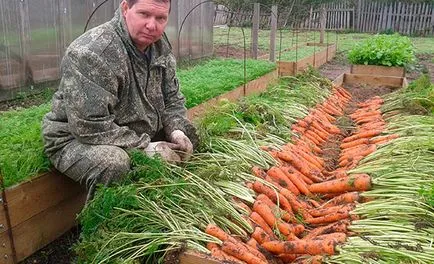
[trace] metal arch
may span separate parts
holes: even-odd
[[[280,61],[281,58],[282,48],[282,28],[277,29],[279,30],[279,37],[280,35],[279,44],[279,53],[278,57]],[[262,4],[263,3],[259,3],[260,6],[263,6],[267,8],[268,9],[270,9],[271,14],[276,18],[276,22],[278,20],[278,16],[277,14],[273,12],[272,7],[273,6]],[[279,7],[279,5],[275,5],[278,7]]]
[[[90,20],[91,20],[93,16],[100,7],[109,1],[110,0],[105,0],[97,6],[93,11],[89,17],[84,28],[83,34],[84,33],[87,31],[88,24],[89,26]]]
[[[205,1],[200,3],[193,7],[187,14],[184,18],[181,24],[180,29],[179,29],[177,38],[178,40],[178,48],[179,46],[179,41],[181,32],[186,21],[186,20],[193,11],[200,6],[205,3],[214,2],[214,0],[207,0]]]
[[[180,36],[184,25],[187,19],[195,9],[205,3],[214,2],[214,0],[207,0],[198,4],[191,9],[184,18],[179,29],[177,38],[178,42],[178,55],[180,51]],[[243,92],[245,96],[246,94],[246,84],[247,80],[246,57],[246,38],[245,34],[244,29],[243,27],[240,27],[242,31],[243,36],[244,48],[244,53],[243,57],[244,57],[243,61],[244,77],[244,85]],[[231,26],[230,28],[229,26],[228,34],[228,38],[229,40],[229,35]],[[229,7],[228,10],[232,12],[232,11]]]

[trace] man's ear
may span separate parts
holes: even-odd
[[[129,6],[126,0],[123,0],[121,4],[121,11],[123,16],[125,17],[126,15],[126,13],[129,8]]]

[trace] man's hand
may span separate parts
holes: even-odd
[[[151,157],[155,155],[155,154],[159,154],[162,158],[168,162],[173,163],[177,163],[181,162],[181,157],[174,151],[176,150],[180,150],[180,146],[176,144],[171,143],[164,141],[158,141],[156,142],[150,142],[146,148],[145,147],[144,151],[147,155]]]
[[[174,130],[171,134],[169,138],[170,142],[177,144],[179,146],[179,150],[183,152],[184,153],[180,153],[180,155],[183,161],[188,160],[191,156],[193,152],[193,146],[189,138],[185,135],[183,131],[179,130]]]

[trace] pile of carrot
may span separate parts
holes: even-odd
[[[251,204],[246,204],[241,201],[236,201],[248,214],[248,219],[254,231],[248,239],[237,238],[211,224],[206,228],[206,233],[220,240],[220,244],[211,243],[207,246],[213,256],[223,262],[256,264],[261,263],[321,263],[324,256],[336,254],[336,246],[345,242],[350,233],[348,227],[352,220],[359,218],[351,212],[361,200],[360,192],[371,190],[371,177],[366,174],[347,174],[347,170],[354,168],[361,159],[376,150],[376,146],[386,142],[396,136],[380,136],[385,128],[385,122],[382,118],[380,110],[382,99],[377,97],[358,104],[359,108],[350,116],[358,126],[354,134],[344,139],[341,145],[342,153],[340,157],[341,167],[332,172],[326,170],[324,160],[319,156],[323,153],[321,147],[333,134],[341,134],[340,130],[334,123],[337,117],[344,115],[344,109],[351,100],[351,95],[342,87],[335,87],[331,96],[324,102],[318,105],[303,119],[294,124],[291,129],[299,135],[280,149],[264,147],[277,161],[277,165],[266,170],[256,167],[252,167],[252,173],[257,177],[257,181],[246,183],[256,194],[256,201]]]
[[[391,135],[379,136],[384,132],[386,124],[383,118],[380,110],[381,106],[384,102],[380,97],[376,96],[364,102],[358,104],[358,109],[353,113],[350,116],[357,126],[355,133],[347,138],[343,139],[341,146],[342,151],[339,160],[339,166],[345,170],[349,170],[355,168],[362,159],[368,155],[376,151],[378,145],[386,143],[391,140],[397,138],[397,135]]]

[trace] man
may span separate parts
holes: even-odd
[[[188,159],[199,142],[194,127],[186,118],[185,100],[179,90],[178,81],[175,74],[176,62],[164,32],[168,19],[171,4],[169,0],[124,0],[112,20],[87,32],[74,41],[67,50],[62,62],[62,76],[59,88],[53,98],[52,111],[45,116],[43,122],[43,135],[46,153],[55,167],[61,172],[76,181],[85,182],[89,192],[88,199],[92,197],[97,183],[108,184],[119,179],[130,170],[130,160],[126,151],[130,149],[140,149],[150,156],[157,154],[169,162],[177,162]]]

